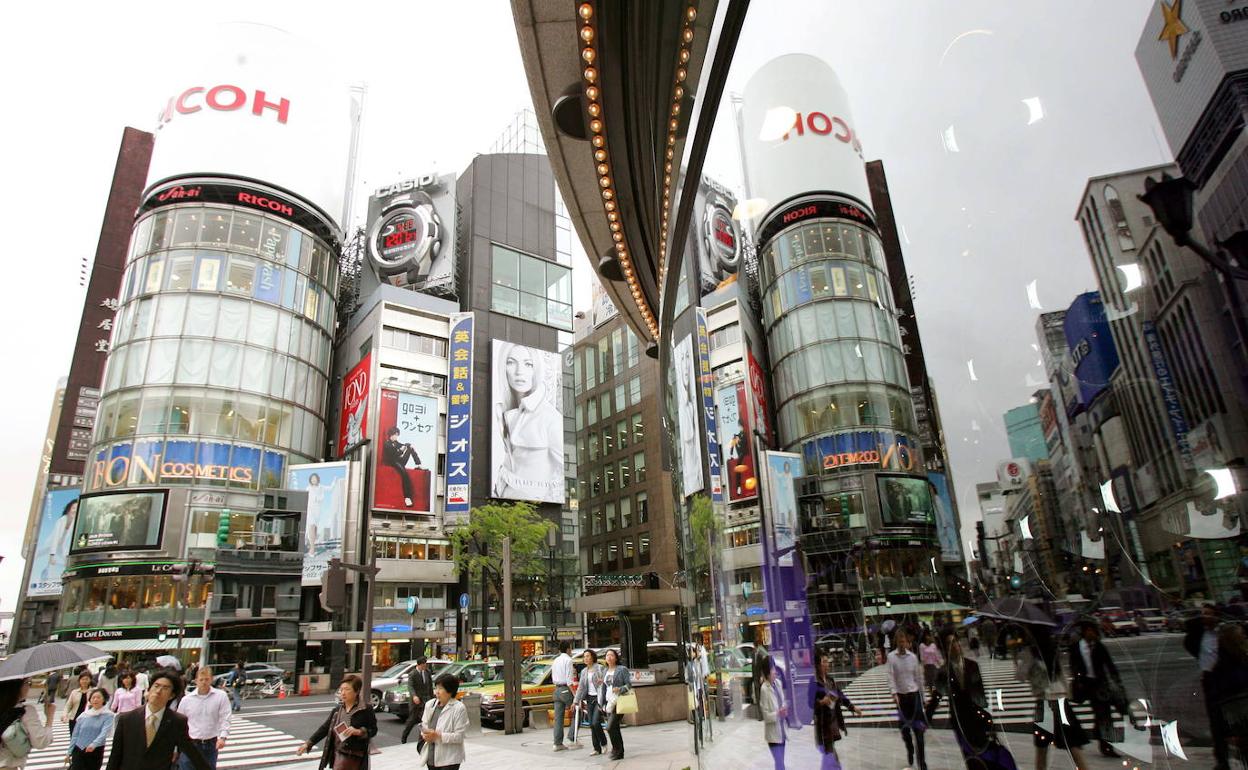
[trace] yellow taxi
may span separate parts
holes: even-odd
[[[544,708],[552,705],[555,687],[552,678],[553,655],[532,660],[523,667],[521,674],[522,687],[521,697],[524,708],[524,726],[528,725],[530,711],[535,708]],[[504,684],[501,680],[482,685],[478,691],[481,696],[481,721],[483,725],[499,728],[503,727],[504,699]]]

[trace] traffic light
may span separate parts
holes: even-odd
[[[340,560],[335,558],[330,560],[328,567],[322,574],[321,579],[320,604],[326,612],[343,612],[346,608],[346,571]]]
[[[1018,589],[1022,587],[1022,578],[1019,574],[1015,574],[1010,577],[1009,582],[1010,586],[1014,589]]]
[[[230,520],[231,514],[229,509],[224,509],[220,512],[217,533],[217,543],[218,547],[229,545],[228,544],[230,529]]]

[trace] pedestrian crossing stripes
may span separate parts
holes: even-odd
[[[990,711],[996,724],[1003,729],[1029,731],[1034,722],[1036,700],[1028,683],[1016,681],[1013,662],[980,657],[978,660]],[[856,679],[843,690],[853,704],[864,712],[862,718],[845,713],[847,726],[895,724],[897,719],[896,707],[889,689],[886,665],[877,665]],[[1086,730],[1090,731],[1093,723],[1093,714],[1089,704],[1071,704],[1072,710]],[[938,724],[949,715],[948,699],[943,699],[932,719]],[[1124,720],[1116,717],[1119,727]]]
[[[217,765],[219,770],[244,767],[249,768],[288,762],[295,760],[294,751],[304,740],[234,714],[230,724],[230,733],[225,746],[220,752]],[[53,729],[53,741],[48,748],[31,750],[26,766],[27,770],[63,770],[70,745],[70,738],[67,724],[57,721]],[[104,759],[107,763],[108,750],[106,746]]]

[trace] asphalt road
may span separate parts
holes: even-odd
[[[1209,732],[1197,662],[1182,647],[1182,633],[1149,633],[1136,637],[1111,638],[1104,640],[1120,672],[1128,697],[1133,700],[1142,698],[1148,701],[1149,711],[1158,720],[1171,721],[1178,720],[1180,734],[1199,743],[1209,744]]]

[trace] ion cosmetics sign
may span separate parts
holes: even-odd
[[[347,501],[347,462],[294,465],[289,469],[288,489],[307,492],[307,506],[304,535],[304,553],[302,565],[302,586],[320,585],[322,573],[327,569],[330,559],[343,557],[343,531],[345,524]]]
[[[444,509],[447,516],[465,517],[470,509],[471,423],[474,316],[471,311],[450,316],[450,325],[449,366],[446,442],[446,499]]]
[[[561,360],[558,353],[494,339],[493,344],[492,497],[562,504],[565,499],[565,487]]]
[[[77,488],[49,489],[45,492],[34,554],[32,558],[26,592],[27,597],[59,596],[62,591],[62,581],[77,516],[79,492]]]
[[[313,203],[337,223],[344,208],[354,107],[352,93],[331,56],[276,28],[249,24],[204,25],[201,35],[178,39],[174,83],[161,103],[149,183],[176,176],[207,173],[240,176],[282,186]]]
[[[369,200],[367,250],[370,262],[380,279],[395,285],[444,296],[454,296],[454,251],[453,236],[455,219],[454,174],[440,176],[428,175],[379,189]]]
[[[367,417],[370,389],[371,353],[365,356],[344,378],[341,405],[341,411],[337,452],[337,457],[343,457],[347,449],[360,443],[367,435]]]
[[[438,454],[439,401],[433,397],[389,390],[381,390],[377,420],[379,449],[375,452],[376,462],[373,509],[404,512],[432,512]]]
[[[284,480],[285,454],[252,447],[213,441],[142,439],[136,441],[119,443],[99,450],[88,465],[85,487],[88,492],[124,486],[139,486],[206,482],[246,489],[278,488]]]
[[[750,183],[749,196],[762,201],[761,210],[769,211],[797,195],[818,192],[838,193],[852,197],[865,205],[871,200],[860,146],[850,112],[848,98],[835,72],[822,60],[806,54],[789,54],[772,60],[759,69],[745,85],[743,100],[743,126],[747,175]]]

